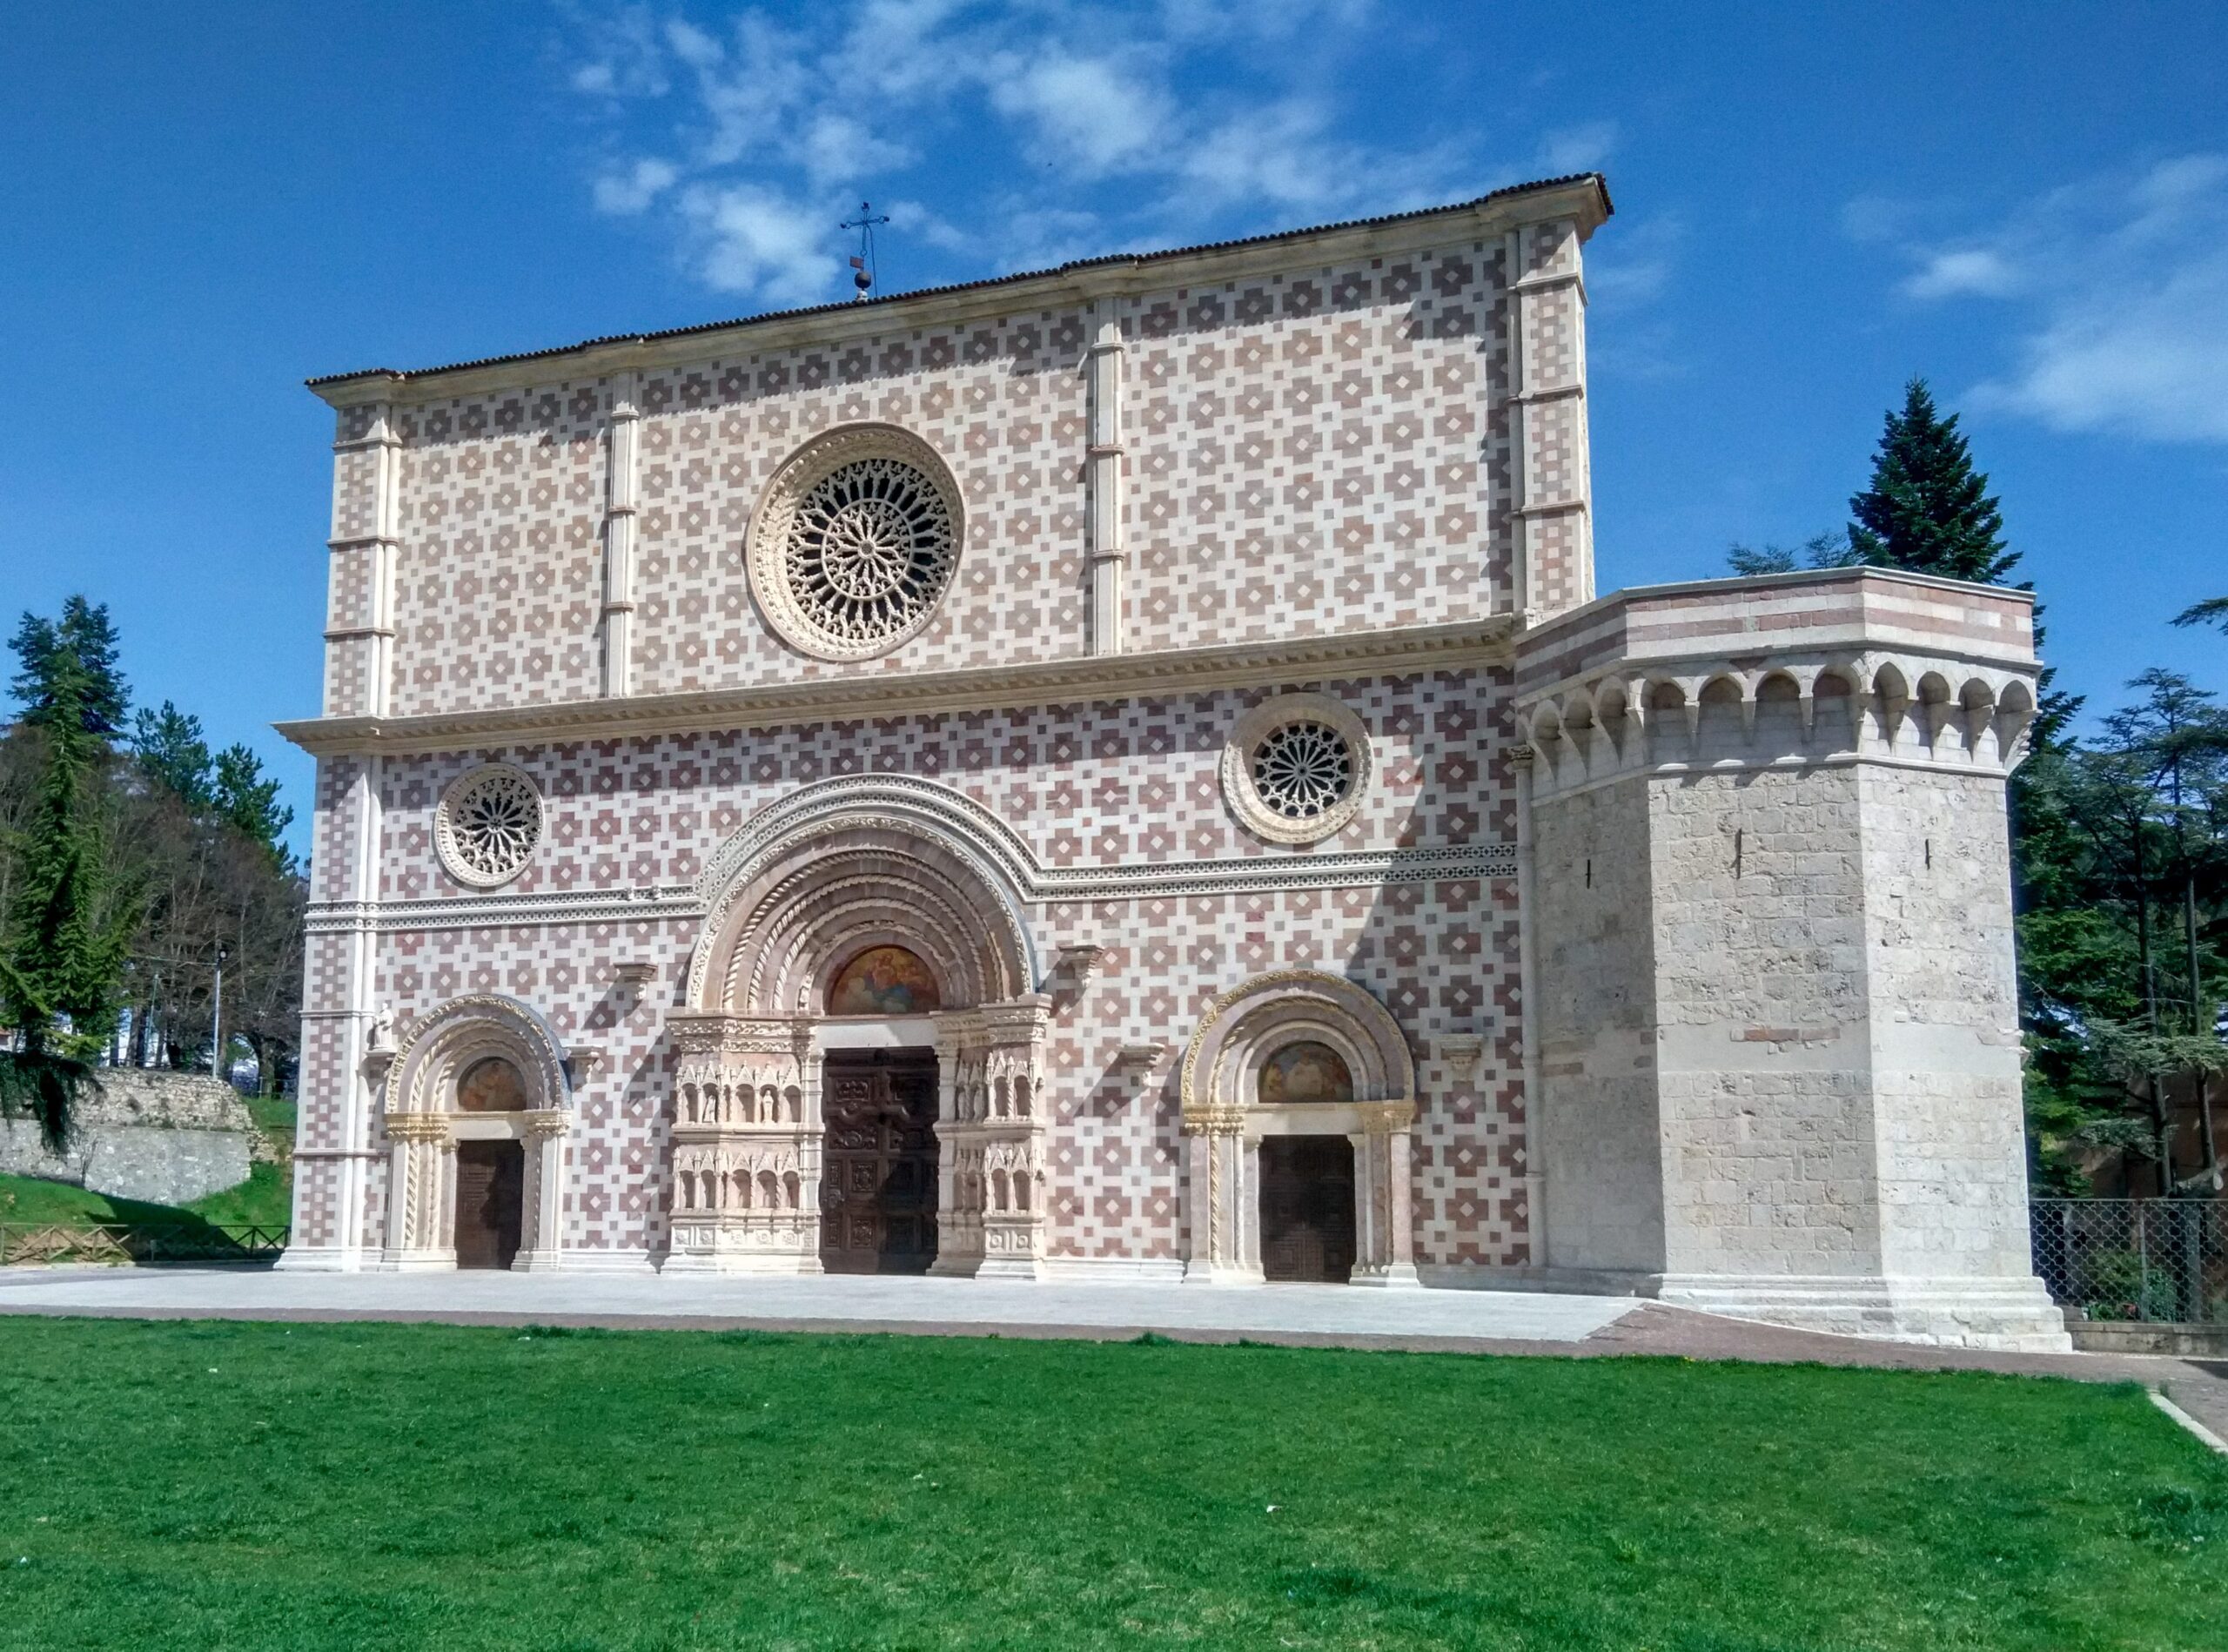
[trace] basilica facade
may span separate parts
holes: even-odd
[[[419,372],[364,371],[313,382],[338,415],[323,711],[284,729],[319,761],[292,1267],[815,1273],[1629,1289],[1784,1321],[1945,1340],[2045,1345],[2060,1334],[2027,1263],[2003,792],[2034,704],[2030,610],[2024,595],[1865,570],[1594,594],[1582,251],[1611,208],[1592,174],[1426,212]]]

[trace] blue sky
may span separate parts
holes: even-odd
[[[1728,541],[1795,540],[1843,522],[1887,406],[1915,371],[1961,413],[2050,612],[2051,657],[2095,708],[2151,662],[2228,687],[2228,638],[2167,628],[2172,612],[2228,588],[2228,11],[2218,4],[1798,7],[1229,3],[967,5],[926,0],[786,7],[234,3],[26,8],[0,39],[0,610],[50,612],[73,590],[110,604],[140,700],[171,699],[266,754],[305,814],[309,769],[265,725],[316,709],[331,420],[299,380],[349,367],[422,366],[841,297],[848,245],[835,226],[864,197],[894,218],[881,240],[883,290],[961,280],[1097,252],[1187,243],[1461,198],[1509,182],[1599,165],[1619,207],[1590,250],[1594,456],[1601,588],[1720,574]]]

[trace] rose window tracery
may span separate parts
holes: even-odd
[[[1312,693],[1289,693],[1271,697],[1248,710],[1233,729],[1225,748],[1221,771],[1225,794],[1235,815],[1253,834],[1271,841],[1297,845],[1317,843],[1345,828],[1358,811],[1370,776],[1369,734],[1352,708],[1332,696]]]
[[[544,802],[528,776],[507,765],[493,765],[468,774],[450,789],[438,810],[436,838],[443,864],[460,881],[477,887],[491,887],[510,880],[524,869],[542,838]]]
[[[762,608],[778,633],[806,652],[830,659],[857,659],[883,653],[916,634],[929,621],[950,585],[963,541],[959,495],[945,468],[926,444],[894,427],[870,426],[837,430],[811,445],[787,463],[769,487],[753,530],[751,571]]]
[[[1314,821],[1346,799],[1353,787],[1354,757],[1344,736],[1321,722],[1300,721],[1280,727],[1262,742],[1252,755],[1252,772],[1256,794],[1265,807],[1286,820]]]

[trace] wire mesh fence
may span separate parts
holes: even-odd
[[[229,1226],[194,1223],[82,1224],[0,1223],[0,1266],[85,1263],[124,1266],[187,1262],[246,1262],[274,1259],[285,1246],[290,1230],[285,1226]]]
[[[2031,1201],[2030,1225],[2035,1271],[2062,1306],[2083,1309],[2091,1320],[2193,1323],[2228,1321],[2228,1202],[2218,1199],[2043,1199]]]

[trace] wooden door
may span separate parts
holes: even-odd
[[[835,1273],[923,1273],[936,1255],[937,1068],[931,1051],[830,1051],[823,1074],[822,1105],[826,1130],[822,1196],[823,1268]]]
[[[1356,1259],[1355,1173],[1353,1146],[1344,1136],[1271,1136],[1260,1141],[1261,1252],[1265,1273],[1272,1280],[1348,1281]]]
[[[508,1269],[521,1246],[524,1179],[522,1145],[509,1140],[465,1140],[455,1147],[456,1194],[455,1247],[459,1268]]]

